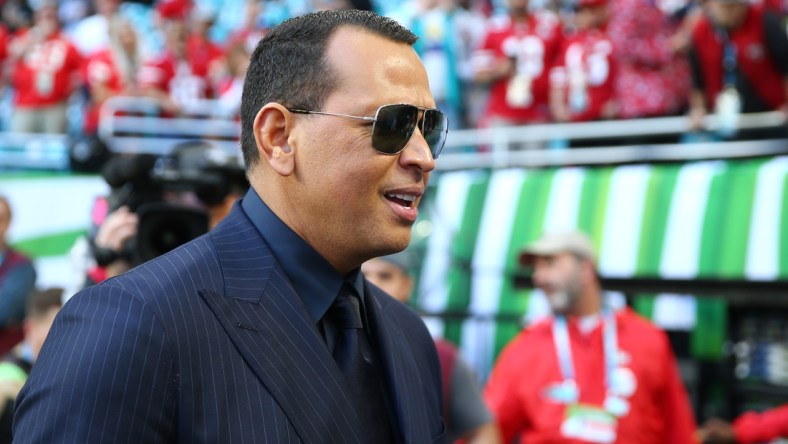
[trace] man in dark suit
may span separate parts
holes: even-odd
[[[419,203],[446,136],[447,120],[434,106],[425,70],[411,46],[416,37],[394,21],[365,12],[345,10],[312,14],[289,20],[270,32],[255,50],[245,82],[241,115],[243,154],[252,188],[224,221],[209,234],[133,270],[82,292],[66,303],[17,402],[14,435],[18,442],[248,443],[265,442],[349,443],[360,442],[442,442],[440,375],[435,349],[426,328],[414,313],[365,281],[358,268],[365,260],[406,248]]]

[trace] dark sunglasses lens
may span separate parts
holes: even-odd
[[[440,110],[426,110],[423,119],[423,134],[430,148],[434,159],[437,159],[441,153],[447,137],[448,131],[448,119]]]
[[[381,107],[378,111],[373,131],[372,142],[373,147],[382,153],[393,154],[402,150],[409,140],[415,128],[419,110],[415,107],[411,105],[401,105],[388,105]]]

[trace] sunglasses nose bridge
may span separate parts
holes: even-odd
[[[422,131],[423,126],[417,122],[406,144],[400,153],[400,158],[406,162],[410,162],[418,165],[423,172],[428,172],[434,169],[435,165],[435,160],[428,142]]]
[[[432,150],[426,138],[424,130],[425,130],[425,116],[426,110],[416,108],[416,111],[414,119],[416,121],[412,123],[413,129],[409,138],[410,140],[415,136],[417,131],[427,147],[428,151],[432,154]]]
[[[411,142],[417,130],[423,135],[423,117],[421,120],[420,117],[421,112],[417,107],[410,105],[399,105],[407,108],[408,113],[407,116],[409,117],[406,122],[402,136],[401,146],[400,151],[405,149]]]

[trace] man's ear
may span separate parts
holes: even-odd
[[[293,173],[295,169],[295,153],[288,143],[292,122],[292,115],[285,107],[277,103],[267,103],[256,115],[253,128],[258,152],[262,161],[266,161],[277,174],[287,176]]]

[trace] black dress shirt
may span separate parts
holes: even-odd
[[[262,200],[251,187],[240,205],[270,247],[308,312],[326,341],[329,351],[333,351],[337,330],[329,323],[324,323],[323,318],[336,297],[343,283],[347,282],[355,288],[360,299],[362,318],[365,318],[363,277],[359,267],[344,277],[337,271],[318,253],[278,217]]]

